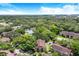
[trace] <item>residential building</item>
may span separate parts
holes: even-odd
[[[72,55],[71,50],[72,49],[69,49],[58,44],[53,44],[53,47],[54,51],[58,52],[62,55],[64,56],[68,56]]]
[[[44,50],[45,44],[45,40],[39,39],[37,41],[37,50],[42,51]]]
[[[60,35],[70,38],[79,38],[79,33],[71,32],[66,31],[62,31],[61,33],[60,31]]]

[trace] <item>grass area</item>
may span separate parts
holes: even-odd
[[[64,36],[57,36],[56,39],[59,40],[73,40],[73,39],[62,37]]]
[[[45,45],[46,49],[46,53],[47,52],[50,50],[50,45],[46,43],[46,47]]]

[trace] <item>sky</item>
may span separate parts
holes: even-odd
[[[74,14],[79,14],[79,3],[0,3],[0,15],[54,15],[65,14],[69,15]]]

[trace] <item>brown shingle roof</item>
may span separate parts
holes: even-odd
[[[57,44],[53,44],[53,49],[58,52],[62,54],[63,55],[70,55],[71,54],[71,50],[65,47],[61,46]]]
[[[40,47],[44,47],[45,45],[45,41],[40,39],[38,39],[37,42],[37,46]]]

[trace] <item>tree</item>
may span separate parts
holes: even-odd
[[[15,40],[14,38],[12,42],[14,46],[14,47],[24,50],[24,51],[33,50],[34,47],[35,49],[35,44],[36,40],[35,42],[35,37],[31,35],[27,34],[24,35],[19,37],[16,37]]]
[[[79,56],[79,41],[78,40],[74,40],[71,42],[71,46],[72,50],[74,56]]]
[[[7,35],[11,40],[17,37],[21,36],[21,34],[17,32],[13,31],[8,32],[8,35]]]
[[[10,44],[8,43],[0,43],[0,49],[6,50],[12,48]]]
[[[63,46],[66,47],[70,44],[67,43],[70,43],[66,40],[57,40],[58,43]]]
[[[53,52],[52,55],[53,56],[61,56],[61,54],[57,52]]]
[[[10,26],[6,26],[5,28],[4,26],[4,32],[12,31],[12,28]]]
[[[51,38],[51,40],[55,38],[56,35],[52,32],[43,26],[39,27],[37,27],[34,33],[34,34],[37,38],[38,40],[39,38],[45,40],[46,42],[50,40]]]
[[[21,28],[22,29],[16,29],[15,32],[22,34],[26,33],[25,32],[25,30]]]
[[[0,27],[0,33],[5,32],[13,31],[12,30],[12,28],[7,26],[5,27]]]
[[[55,34],[58,34],[59,30],[57,26],[53,24],[54,25],[50,25],[50,31]]]

